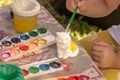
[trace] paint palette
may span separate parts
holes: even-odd
[[[100,71],[96,66],[93,65],[83,71],[82,73],[69,75],[56,77],[50,78],[46,78],[41,80],[106,80],[102,73]]]
[[[50,78],[42,79],[43,80],[90,80],[88,76],[84,75],[68,75],[70,76],[58,77],[54,78]]]
[[[5,30],[0,30],[0,41],[7,37],[9,34],[4,31]]]
[[[50,73],[53,73],[54,72],[63,70],[63,66],[58,58],[50,58],[52,59],[48,59],[43,61],[37,62],[23,66],[21,66],[22,71],[23,69],[24,74],[24,78],[26,79],[38,76]]]
[[[55,43],[55,38],[54,34],[53,36],[51,32],[44,27],[40,27],[40,28],[27,32],[26,33],[15,36],[12,37],[6,40],[0,42],[0,51],[1,49],[0,55],[0,59],[4,61],[8,61],[14,59],[20,58],[24,56],[25,55],[27,55],[32,52],[40,49],[47,46],[52,44]]]
[[[28,55],[26,55],[21,58],[16,59],[8,61],[9,62],[4,62],[6,63],[17,64],[15,65],[21,66],[29,64],[36,62],[40,62],[40,61],[44,60],[58,56],[56,55],[56,53],[57,55],[56,50],[55,46],[56,47],[55,45],[57,44],[54,44],[49,46],[48,46],[41,49],[33,52]]]

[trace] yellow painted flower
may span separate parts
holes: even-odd
[[[71,48],[72,52],[76,51],[78,48],[78,47],[72,40],[71,43]]]

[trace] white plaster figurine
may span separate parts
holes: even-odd
[[[65,59],[69,57],[73,57],[77,55],[79,53],[79,49],[77,45],[71,40],[71,35],[70,37],[69,33],[65,32],[57,32],[56,35],[57,35],[56,39],[57,45],[57,49],[58,57],[61,58]]]

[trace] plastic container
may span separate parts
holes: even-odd
[[[17,32],[22,33],[27,32],[31,30],[36,28],[37,26],[38,14],[40,10],[40,4],[35,0],[16,0],[13,4],[12,3],[10,7],[14,15],[13,14],[14,18],[14,28],[15,28]]]
[[[0,80],[24,80],[24,73],[23,72],[18,66],[10,64],[3,64],[5,65],[0,65]]]

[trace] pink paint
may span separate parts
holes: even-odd
[[[2,52],[1,55],[2,58],[7,58],[11,56],[9,52]]]
[[[72,65],[74,65],[70,62],[66,62],[62,60],[61,61],[61,62],[64,66],[64,70],[69,71],[70,70]]]

